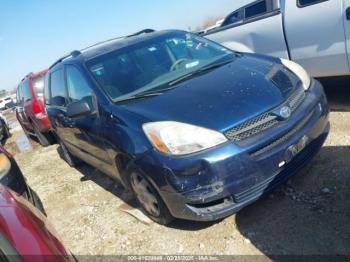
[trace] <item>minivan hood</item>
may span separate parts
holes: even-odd
[[[179,84],[173,89],[158,96],[131,102],[123,105],[127,110],[137,114],[147,119],[147,121],[176,121],[200,126],[220,131],[224,131],[236,125],[271,109],[277,106],[284,101],[298,84],[299,80],[295,75],[278,63],[250,55],[243,55],[234,60],[230,63],[201,75],[195,77]]]

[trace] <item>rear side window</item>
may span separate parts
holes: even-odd
[[[51,94],[50,104],[57,106],[65,106],[66,104],[66,99],[67,95],[64,80],[64,76],[63,71],[62,69],[58,69],[52,73],[51,74],[50,80]]]
[[[43,96],[44,92],[44,76],[39,76],[37,77],[32,79],[33,87],[34,87],[34,91],[37,96]]]
[[[263,14],[267,12],[267,6],[266,1],[261,1],[257,3],[250,6],[245,9],[245,19],[257,16]]]
[[[84,77],[76,67],[72,66],[67,66],[66,69],[66,74],[67,84],[69,95],[69,100],[73,102],[78,101],[84,98],[88,97],[92,95],[92,91]]]
[[[22,85],[22,89],[24,101],[30,100],[31,99],[31,95],[30,91],[29,82],[27,78],[23,83]]]
[[[323,2],[327,1],[329,0],[298,0],[297,3],[299,7],[303,7],[307,6],[312,5]]]
[[[20,91],[21,87],[20,84],[17,88],[16,94],[16,98],[17,102],[20,102],[21,98],[20,95]]]
[[[44,90],[45,104],[48,105],[50,104],[50,97],[49,82],[49,74],[46,74],[44,80]]]

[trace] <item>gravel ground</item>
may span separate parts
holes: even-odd
[[[332,110],[330,118],[332,126],[330,135],[319,155],[302,171],[286,184],[279,187],[267,197],[258,201],[235,215],[214,223],[200,223],[185,221],[177,221],[167,227],[158,225],[154,223],[146,224],[125,212],[121,208],[124,202],[132,202],[130,194],[118,184],[88,165],[83,165],[78,169],[70,168],[59,156],[56,145],[44,148],[31,141],[32,150],[25,152],[18,152],[15,141],[23,135],[19,127],[13,130],[13,136],[6,142],[6,147],[13,152],[18,163],[32,188],[37,191],[42,200],[50,221],[57,230],[66,246],[76,255],[96,254],[100,255],[115,254],[233,254],[265,255],[269,257],[280,254],[350,254],[350,195],[349,191],[350,179],[350,90],[335,82],[337,88],[331,83],[326,82],[327,90]]]

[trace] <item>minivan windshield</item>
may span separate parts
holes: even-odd
[[[118,102],[135,96],[139,94],[159,91],[163,86],[190,75],[213,64],[227,60],[232,60],[234,56],[233,52],[217,44],[191,33],[183,32],[173,32],[131,45],[94,58],[87,62],[87,67],[99,84],[113,101]]]

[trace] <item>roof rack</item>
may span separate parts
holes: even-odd
[[[156,31],[153,29],[145,29],[143,30],[142,30],[133,34],[126,36],[126,38],[135,36],[143,34],[152,33]]]
[[[68,54],[63,56],[54,62],[49,68],[50,69],[59,63],[66,59],[70,57],[75,57],[81,54],[80,51],[76,50],[72,51],[72,52]]]
[[[102,44],[116,40],[121,39],[127,38],[143,34],[155,32],[155,30],[151,29],[145,29],[130,35],[117,37],[102,41],[87,47],[80,50],[81,52],[84,51],[85,51],[93,47],[95,47]]]
[[[139,35],[144,34],[155,32],[155,30],[153,29],[145,29],[130,35],[112,38],[107,40],[102,41],[87,47],[80,50],[75,50],[68,54],[60,58],[49,67],[49,69],[50,69],[59,63],[66,59],[70,57],[75,57],[81,54],[82,52],[87,50],[93,47],[95,47],[103,44],[106,43],[120,39],[128,38],[131,37]]]

